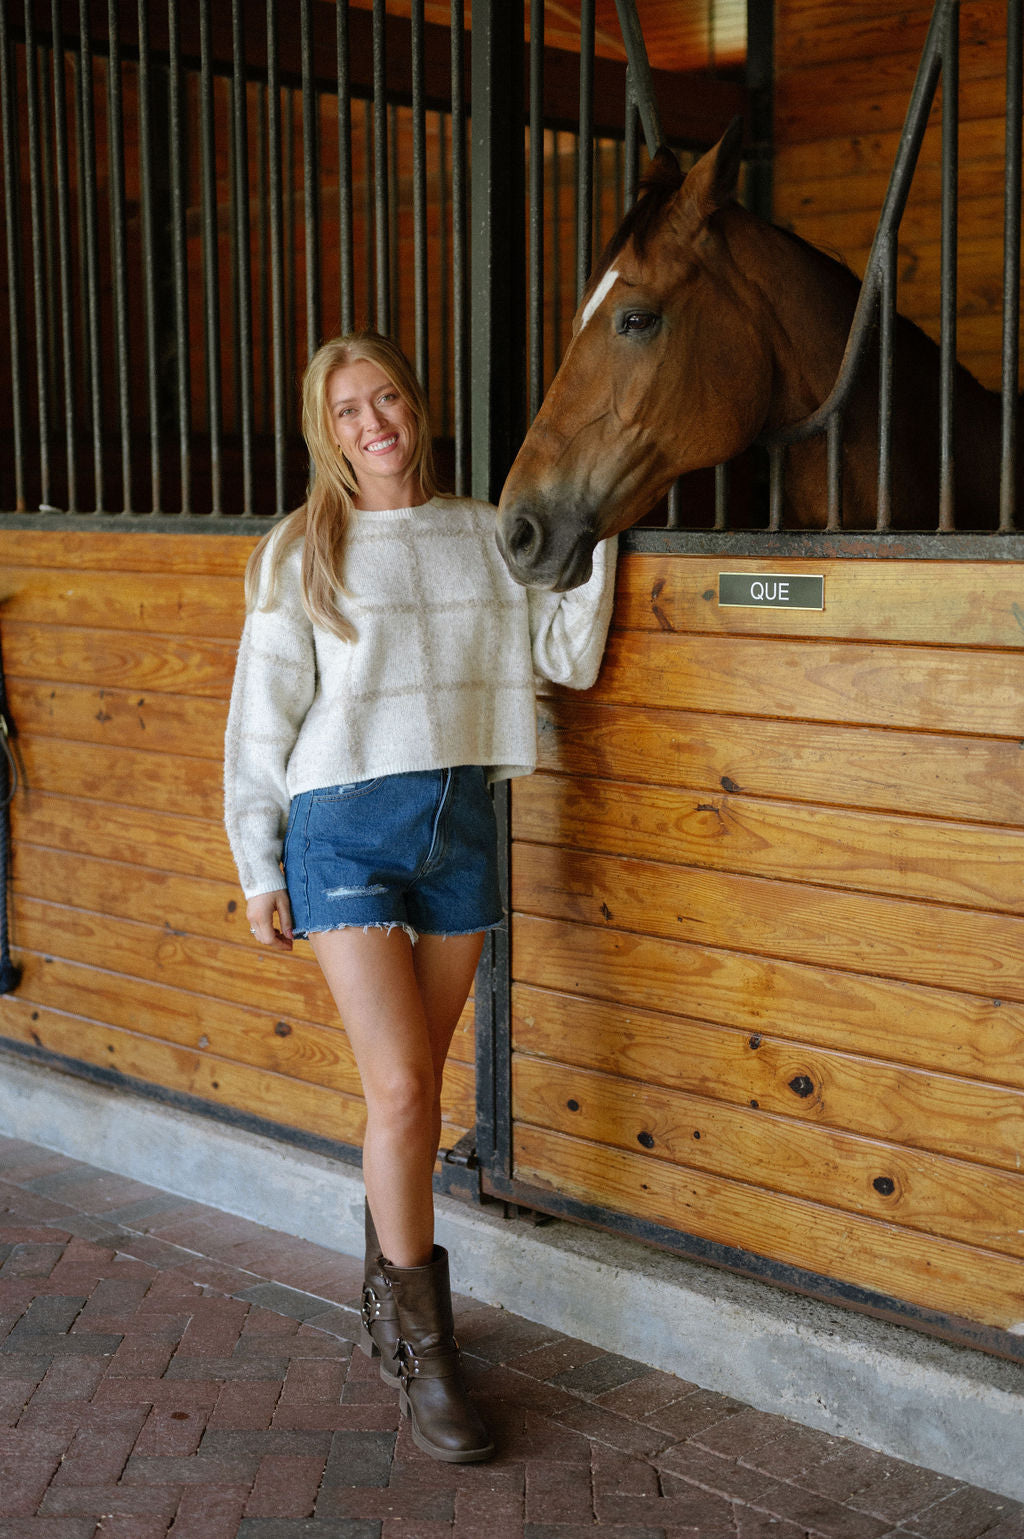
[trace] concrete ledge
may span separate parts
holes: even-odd
[[[1024,1500],[1024,1468],[1014,1452],[1024,1446],[1024,1368],[796,1296],[563,1221],[540,1227],[506,1221],[494,1210],[441,1199],[438,1205],[438,1240],[451,1250],[453,1283],[457,1290],[762,1409],[1019,1500]],[[322,1156],[4,1055],[0,1092],[0,1131],[351,1255],[362,1253],[362,1185],[358,1171]]]

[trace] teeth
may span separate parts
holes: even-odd
[[[381,452],[393,446],[398,440],[398,435],[393,435],[387,439],[366,446],[367,452],[374,453]]]

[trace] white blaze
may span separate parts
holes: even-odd
[[[581,331],[586,326],[607,295],[619,276],[617,269],[608,269],[588,301],[583,313],[581,324]]]

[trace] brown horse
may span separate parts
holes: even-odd
[[[594,544],[643,518],[681,474],[726,461],[766,434],[801,421],[827,399],[837,377],[860,287],[850,270],[805,242],[751,214],[735,201],[742,130],[737,122],[684,178],[671,151],[658,151],[638,202],[606,249],[580,303],[567,353],[509,474],[500,501],[497,540],[513,577],[526,584],[563,590],[587,580]],[[897,317],[893,411],[893,525],[898,528],[935,528],[938,516],[939,349],[909,321]],[[997,522],[1000,451],[1000,401],[961,368],[957,371],[956,500],[959,527],[992,529]],[[874,528],[877,491],[878,349],[869,354],[844,417],[843,520],[846,528]],[[826,450],[823,438],[790,447],[786,459],[785,520],[788,527],[819,528],[826,519]]]

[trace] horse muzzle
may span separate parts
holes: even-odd
[[[521,584],[560,592],[575,588],[589,580],[596,537],[592,529],[576,518],[557,519],[535,507],[521,502],[513,502],[499,510],[496,529],[497,544],[511,576]]]

